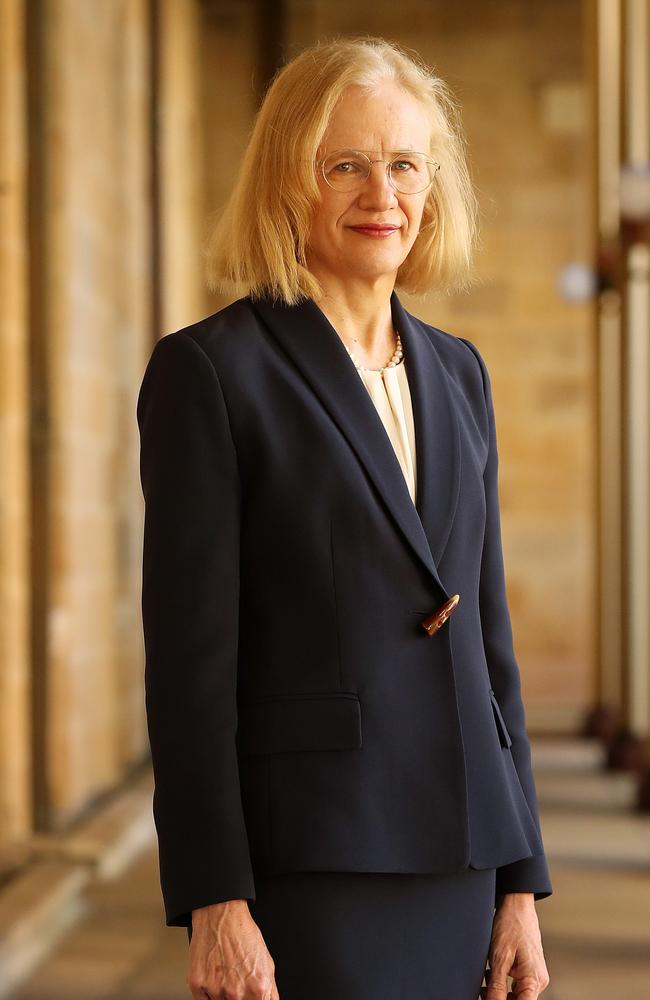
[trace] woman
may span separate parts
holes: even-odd
[[[211,286],[248,290],[230,306],[157,342],[137,400],[145,516],[142,607],[146,649],[146,705],[155,781],[154,807],[167,926],[187,926],[190,943],[187,981],[193,997],[301,1000],[477,1000],[503,1000],[511,974],[518,997],[534,1000],[548,983],[534,902],[551,895],[506,599],[499,524],[495,424],[488,373],[472,343],[426,324],[405,310],[394,288],[418,293],[468,284],[477,213],[453,100],[444,82],[392,43],[366,38],[330,41],[304,51],[277,74],[261,108],[228,206],[207,248]]]

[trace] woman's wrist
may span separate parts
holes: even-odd
[[[516,891],[514,892],[504,893],[496,895],[496,908],[500,908],[503,906],[528,907],[533,906],[535,901],[534,892],[524,892]]]
[[[197,914],[199,920],[206,919],[211,912],[215,912],[218,908],[222,909],[226,907],[237,909],[241,906],[245,906],[248,910],[248,899],[233,899],[221,901],[192,910],[192,919],[195,923],[197,919]]]

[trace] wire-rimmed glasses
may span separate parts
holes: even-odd
[[[348,192],[361,188],[370,175],[373,163],[381,162],[386,164],[386,170],[390,185],[400,193],[415,194],[427,190],[432,184],[440,165],[426,154],[410,150],[392,151],[392,159],[371,159],[365,151],[350,149],[335,150],[318,161],[316,166],[320,169],[325,182],[334,190]]]

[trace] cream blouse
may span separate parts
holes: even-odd
[[[404,357],[398,365],[385,368],[381,371],[357,369],[374,403],[392,444],[401,467],[412,499],[415,504],[416,490],[416,467],[415,434],[411,399]]]

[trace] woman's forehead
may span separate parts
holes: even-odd
[[[375,154],[386,155],[393,153],[415,152],[419,151],[414,145],[410,144],[396,145],[393,149],[386,148],[388,147],[371,149],[369,148],[363,148],[359,145],[340,147],[340,152],[360,152],[368,155]]]
[[[394,102],[366,97],[364,111],[361,116],[348,102],[343,102],[334,110],[323,138],[322,148],[329,150],[350,148],[377,153],[410,149],[417,150],[427,143],[429,135],[429,121],[424,107],[408,94],[400,94]]]

